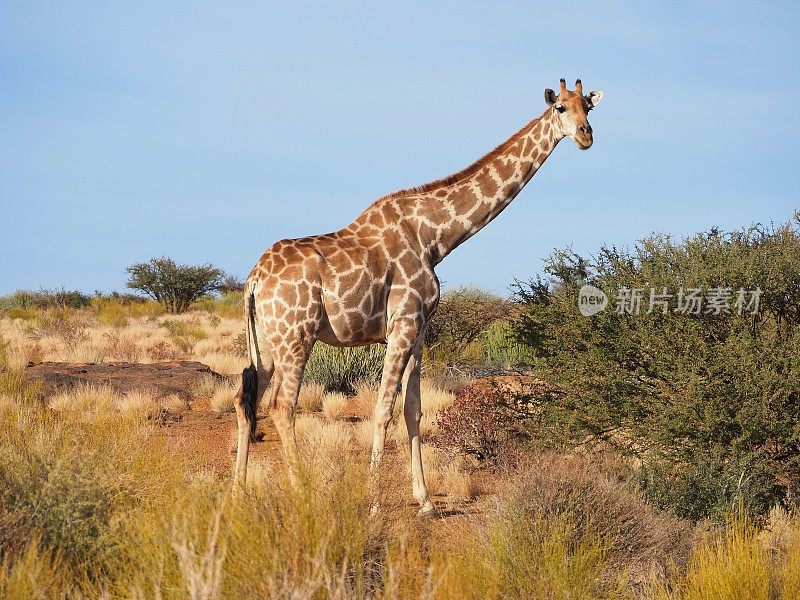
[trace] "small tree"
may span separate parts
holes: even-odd
[[[177,265],[171,258],[152,258],[149,262],[133,264],[125,270],[131,275],[126,287],[141,291],[164,305],[168,312],[176,314],[185,312],[193,301],[206,294],[220,289],[225,275],[223,271],[210,264],[198,266]]]
[[[432,360],[437,363],[452,364],[460,361],[468,346],[486,331],[493,323],[508,319],[515,307],[511,302],[483,290],[470,288],[462,288],[444,293],[433,317],[426,327],[425,342]]]

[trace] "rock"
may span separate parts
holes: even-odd
[[[25,382],[41,381],[40,398],[46,398],[80,384],[105,384],[122,393],[138,390],[146,390],[158,397],[176,395],[185,400],[193,399],[193,388],[201,378],[209,376],[221,379],[225,378],[200,362],[188,361],[174,361],[160,363],[140,364],[117,362],[97,364],[78,364],[46,362],[29,366],[25,372]]]

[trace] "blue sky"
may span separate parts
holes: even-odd
[[[785,221],[800,204],[797,193],[800,122],[797,109],[800,8],[788,2],[668,3],[488,3],[484,2],[356,4],[150,2],[112,3],[1,1],[0,8],[0,200],[4,222],[0,236],[0,294],[23,288],[125,289],[125,266],[163,254],[185,263],[211,262],[242,277],[276,239],[331,231],[346,225],[377,196],[447,175],[473,161],[544,110],[543,89],[581,76],[587,89],[604,89],[604,101],[592,114],[595,146],[585,153],[566,140],[508,210],[438,267],[446,287],[471,284],[503,293],[514,277],[526,278],[542,269],[542,259],[558,246],[592,254],[603,242],[625,246],[655,230],[680,235],[710,228]]]

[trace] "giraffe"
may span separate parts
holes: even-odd
[[[584,95],[580,79],[571,92],[561,78],[559,94],[548,88],[544,92],[547,109],[499,146],[462,171],[422,186],[398,191],[376,200],[348,226],[333,233],[278,241],[263,254],[245,282],[245,313],[250,366],[243,370],[242,383],[235,398],[238,431],[234,486],[245,484],[249,445],[255,438],[257,407],[271,379],[273,384],[267,407],[279,437],[292,482],[298,459],[294,434],[294,416],[303,372],[314,343],[319,341],[339,347],[386,343],[385,363],[375,408],[371,471],[374,486],[379,485],[381,460],[400,382],[404,396],[403,409],[410,447],[412,492],[422,516],[436,513],[427,492],[421,455],[421,421],[420,372],[425,327],[438,305],[440,286],[434,268],[453,250],[493,220],[512,201],[541,166],[562,138],[569,137],[584,151],[594,143],[587,115],[603,98],[600,90]]]

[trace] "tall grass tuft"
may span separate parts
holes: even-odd
[[[354,395],[356,391],[356,385],[360,382],[374,382],[379,381],[382,373],[385,350],[384,346],[375,344],[367,346],[348,348],[337,348],[322,343],[316,344],[305,369],[305,380],[322,384],[327,391],[343,393],[347,395]]]
[[[605,577],[605,563],[608,552],[607,543],[590,532],[580,532],[565,518],[548,519],[541,515],[530,515],[512,502],[500,504],[490,515],[484,532],[478,532],[450,544],[446,554],[437,553],[435,560],[443,574],[435,597],[443,599],[530,598],[594,599],[631,597],[625,590],[625,579],[610,580]]]
[[[122,569],[130,552],[137,552],[131,516],[138,514],[158,514],[155,505],[161,505],[182,479],[182,459],[158,436],[141,416],[99,412],[88,420],[72,411],[56,412],[40,404],[18,402],[0,404],[0,530],[0,558],[26,561],[25,554],[32,546],[54,563],[62,564],[64,576],[80,587],[105,579],[117,569]],[[3,577],[14,577],[8,569]]]
[[[715,598],[737,600],[767,600],[772,597],[770,593],[770,571],[769,556],[759,542],[758,531],[741,511],[728,517],[723,530],[713,535],[694,549],[685,576],[671,589],[665,585],[657,586],[652,593],[652,597],[667,600],[702,600]],[[780,598],[793,598],[797,596],[782,596]]]

